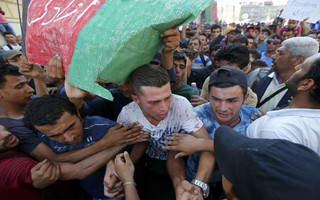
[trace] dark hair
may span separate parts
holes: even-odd
[[[261,58],[261,52],[260,54],[257,50],[251,49],[249,49],[249,54],[251,54],[255,61],[256,60]]]
[[[270,30],[266,28],[263,29],[259,32],[267,32],[268,36],[271,34]]]
[[[271,39],[277,39],[281,40],[282,43],[282,36],[280,34],[276,33],[274,34],[273,34],[268,38]]]
[[[59,94],[50,94],[37,98],[33,99],[29,104],[27,104],[23,120],[25,124],[33,127],[34,126],[53,125],[57,123],[57,122],[66,111],[72,115],[77,115],[77,110],[75,106],[65,95]]]
[[[182,52],[185,53],[185,54],[192,62],[195,58],[195,53],[192,51],[188,49],[183,49]]]
[[[309,78],[314,80],[315,88],[309,92],[309,96],[315,101],[318,103],[320,103],[320,59],[318,59],[311,65],[310,69],[307,74],[306,74],[299,80],[307,79]]]
[[[220,49],[221,47],[222,49],[222,45],[221,44],[217,44],[211,43],[209,46],[209,55],[211,55],[212,51],[216,51]]]
[[[3,88],[6,81],[7,81],[5,77],[5,76],[9,75],[14,76],[22,76],[21,72],[20,74],[19,72],[19,68],[10,64],[0,64],[0,88]]]
[[[252,35],[248,35],[247,37],[246,35],[247,39],[253,39],[254,40],[253,36]]]
[[[271,25],[269,25],[268,28],[270,30],[270,34],[271,34],[271,30],[274,32],[278,31],[277,30],[277,25],[273,24]]]
[[[201,35],[206,37],[207,39],[207,35],[203,32],[202,32],[198,35],[201,36]],[[200,38],[199,37],[199,39],[200,39]]]
[[[187,62],[186,58],[184,54],[185,53],[181,53],[177,51],[174,51],[173,56],[173,60],[183,60],[186,65]]]
[[[240,69],[242,69],[248,65],[249,61],[249,52],[248,48],[242,45],[241,45],[230,44],[226,46],[221,48],[216,52],[215,56],[215,60],[218,61],[225,60],[229,62],[231,64],[236,64],[238,65]]]
[[[201,46],[201,42],[199,38],[197,37],[193,37],[189,39],[188,44],[189,46],[189,42],[193,40],[198,40],[199,44],[199,46]]]
[[[262,66],[263,67],[267,67],[268,66],[266,62],[262,60],[258,59],[255,60],[251,62],[251,67]]]
[[[313,34],[314,34],[318,35],[320,32],[320,31],[313,29],[311,29],[308,34],[308,35]]]
[[[293,32],[294,34],[294,29],[290,28],[286,28],[283,32]]]
[[[142,94],[140,90],[142,86],[157,87],[159,88],[165,85],[170,82],[170,78],[168,73],[167,70],[162,67],[158,66],[148,65],[143,65],[132,72],[129,78],[129,81],[132,87],[133,93],[136,95]]]
[[[218,29],[219,28],[221,32],[221,26],[216,24],[214,24],[211,26],[211,30]]]
[[[3,34],[4,38],[6,35],[15,35],[13,33],[9,32],[4,32]]]
[[[245,45],[248,45],[248,40],[246,36],[239,34],[241,35],[237,35],[233,40],[232,43],[235,43],[240,42],[240,44],[245,43]]]

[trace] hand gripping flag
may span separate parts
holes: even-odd
[[[66,76],[70,84],[108,99],[113,99],[110,93],[97,83],[100,82],[112,82],[120,84],[126,80],[132,71],[144,64],[147,64],[156,53],[162,48],[162,44],[160,34],[166,30],[191,21],[207,6],[215,0],[100,0],[31,0],[29,4],[27,22],[25,43],[27,56],[30,61],[39,63],[43,65],[47,65],[50,59],[56,54],[60,54],[63,60],[63,65]]]

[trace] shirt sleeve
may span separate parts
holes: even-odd
[[[13,189],[17,189],[21,187],[32,183],[32,180],[30,170],[38,163],[30,158],[24,157],[21,158],[19,157],[17,158],[8,158],[1,162],[0,167],[0,187],[2,188]]]

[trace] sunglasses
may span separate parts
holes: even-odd
[[[273,41],[274,40],[269,40],[268,39],[267,44],[274,44],[275,45],[280,44],[280,42],[275,40]]]

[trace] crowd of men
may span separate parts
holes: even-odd
[[[76,88],[65,81],[61,58],[58,54],[50,60],[47,66],[31,63],[22,52],[14,32],[3,32],[7,43],[1,50],[0,67],[0,199],[145,199],[162,200],[211,199],[320,199],[320,174],[318,170],[320,166],[320,57],[319,49],[320,32],[310,29],[306,21],[299,22],[289,19],[286,26],[268,25],[263,23],[241,26],[233,23],[226,26],[203,24],[184,25],[181,29],[169,29],[161,34],[164,48],[148,63],[135,69],[123,85],[105,84],[106,88],[112,93],[114,100],[110,101]]]

